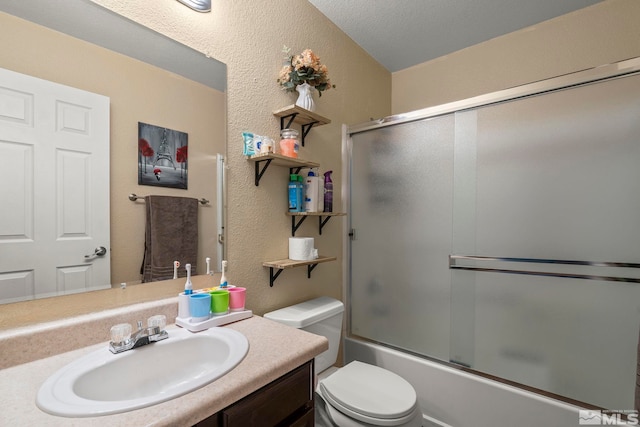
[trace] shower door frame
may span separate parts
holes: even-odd
[[[525,385],[457,364],[401,348],[357,335],[352,333],[351,303],[352,267],[352,248],[351,241],[356,238],[352,223],[351,188],[352,177],[351,173],[353,140],[352,135],[377,129],[428,119],[525,98],[551,93],[599,82],[640,74],[640,56],[622,61],[547,79],[466,99],[386,117],[376,120],[353,125],[343,125],[342,134],[342,142],[343,174],[346,178],[342,186],[343,204],[347,209],[347,219],[344,223],[344,232],[345,238],[343,246],[343,263],[347,267],[343,269],[344,297],[347,306],[344,337],[390,348],[482,377],[487,378],[575,405],[588,407],[593,406],[568,397]],[[455,261],[450,260],[450,265],[455,269]]]

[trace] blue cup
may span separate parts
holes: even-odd
[[[189,308],[192,322],[201,322],[210,319],[211,299],[211,295],[207,293],[199,293],[190,295],[189,304]]]

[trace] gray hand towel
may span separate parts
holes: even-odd
[[[197,259],[198,235],[198,199],[190,198],[152,195],[145,197],[146,207],[145,247],[141,272],[144,282],[173,279],[173,261],[180,261],[179,278],[186,275],[185,264],[191,264],[191,270],[195,275]]]

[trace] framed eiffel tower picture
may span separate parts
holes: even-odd
[[[188,134],[183,132],[149,124],[138,122],[138,184],[184,189],[188,189]]]

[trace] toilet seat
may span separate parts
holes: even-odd
[[[353,361],[325,379],[321,381],[318,387],[320,393],[327,403],[332,414],[336,410],[353,419],[374,425],[383,426],[394,426],[406,423],[416,416],[417,398],[415,390],[405,379],[383,368],[357,361]]]

